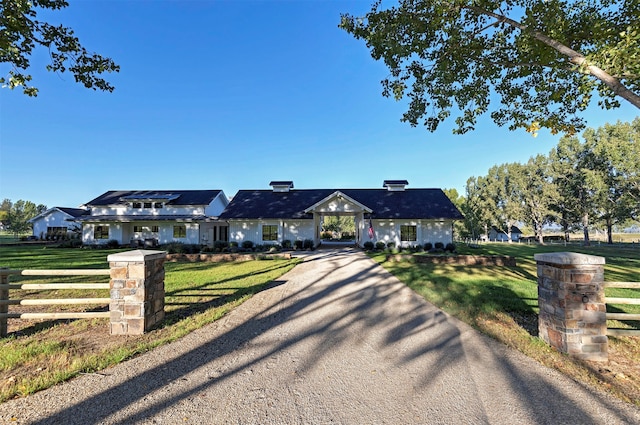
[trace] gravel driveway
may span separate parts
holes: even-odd
[[[344,249],[332,251],[317,251],[306,257],[306,261],[219,321],[181,339],[98,374],[85,375],[26,398],[13,400],[0,405],[2,423],[35,424],[396,424],[640,424],[640,409],[581,385],[484,336],[432,306],[359,251]]]

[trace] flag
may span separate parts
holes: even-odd
[[[369,223],[368,234],[370,239],[374,239],[375,234],[372,223],[372,221],[370,218]]]

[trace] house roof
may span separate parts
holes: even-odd
[[[218,196],[223,193],[222,190],[114,190],[106,192],[85,204],[92,207],[125,204],[134,200],[141,201],[151,201],[149,202],[164,200],[167,204],[176,206],[185,205],[208,205]]]
[[[522,234],[522,232],[518,227],[514,226],[512,226],[511,229],[511,233],[518,233]],[[496,226],[492,226],[492,231],[493,229],[496,233],[500,233],[505,234],[507,233],[502,230],[498,229]]]
[[[306,210],[336,192],[340,192],[368,208],[372,211],[369,217],[376,219],[463,219],[462,215],[441,189],[407,189],[403,191],[389,191],[385,189],[302,189],[285,192],[275,192],[271,190],[240,190],[221,214],[219,218],[224,220],[237,219],[309,219],[313,217],[312,212],[305,213]]]
[[[36,216],[29,220],[29,222],[33,222],[39,219],[48,215],[52,212],[57,210],[66,214],[75,219],[84,215],[89,214],[89,210],[79,208],[59,207],[53,207]]]

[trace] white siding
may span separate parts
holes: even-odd
[[[83,225],[82,232],[83,234],[82,239],[84,244],[106,244],[110,240],[117,240],[120,244],[122,240],[123,227],[121,223],[89,223]],[[109,230],[108,239],[94,239],[94,231],[96,226],[108,226]]]
[[[78,224],[65,220],[73,218],[73,217],[57,209],[53,209],[33,222],[33,235],[39,238],[46,235],[48,227],[66,227],[71,231]]]
[[[229,221],[229,241],[235,241],[240,244],[244,241],[251,241],[255,244],[266,245],[264,244],[282,243],[283,240],[289,240],[293,242],[296,240],[303,240],[307,239],[314,240],[314,231],[313,220],[255,220],[251,221]],[[278,227],[278,241],[262,241],[262,225],[274,225]]]
[[[369,239],[368,235],[363,235],[363,242],[370,241],[374,242],[381,241],[386,243],[393,242],[398,246],[423,245],[428,242],[432,243],[441,242],[445,244],[453,242],[452,229],[452,221],[448,220],[441,221],[429,220],[372,220],[375,236],[373,240]],[[401,225],[416,225],[417,239],[415,242],[407,241],[401,241]],[[368,221],[365,227],[365,232],[368,232]]]
[[[163,208],[134,208],[127,206],[116,206],[94,207],[91,208],[91,215],[96,216],[112,215],[114,216],[147,215],[168,216],[168,217],[175,215],[201,215],[205,214],[205,205],[193,206],[183,206],[177,207],[168,205]]]

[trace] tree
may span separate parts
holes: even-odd
[[[545,155],[538,155],[532,158],[525,164],[515,164],[511,170],[522,202],[522,220],[533,227],[536,238],[540,244],[544,244],[543,233],[543,226],[552,221],[554,214],[551,207],[558,197],[557,190],[551,176],[551,168],[549,160]]]
[[[0,205],[0,222],[4,225],[8,224],[7,223],[7,219],[9,211],[10,211],[13,204],[12,203],[9,198],[5,198]]]
[[[521,217],[523,213],[521,195],[516,174],[518,164],[505,164],[494,166],[490,168],[486,177],[486,182],[484,195],[489,204],[489,211],[491,218],[491,224],[506,234],[509,242],[512,242],[512,228]]]
[[[27,72],[30,66],[30,57],[35,47],[40,46],[48,49],[51,61],[46,68],[50,71],[63,73],[67,71],[72,73],[76,81],[93,90],[113,91],[114,87],[98,75],[108,72],[119,72],[120,67],[113,60],[94,53],[90,53],[80,43],[72,29],[61,25],[57,26],[37,20],[37,12],[42,9],[58,10],[68,6],[68,2],[64,0],[0,0],[0,63],[9,65],[10,69],[5,76],[0,77],[0,84],[11,89],[22,88],[24,95],[37,96],[38,88],[28,85],[32,78]]]
[[[555,134],[561,131],[571,135],[584,127],[584,121],[576,115],[585,110],[597,91],[600,106],[607,109],[619,106],[619,99],[624,99],[640,109],[640,54],[637,47],[640,40],[640,5],[636,0],[401,0],[398,6],[382,9],[378,0],[363,18],[343,14],[339,26],[357,38],[364,40],[374,59],[384,61],[391,75],[382,81],[384,96],[399,100],[408,96],[409,105],[401,120],[416,126],[421,122],[432,132],[457,109],[455,133],[461,134],[474,129],[478,117],[490,111],[491,118],[499,126],[507,125],[510,130],[523,128],[534,134],[543,126]],[[491,107],[498,98],[500,106]]]
[[[464,207],[466,200],[464,196],[461,196],[455,188],[449,189],[443,189],[443,191],[460,212],[464,212]],[[471,234],[467,228],[464,221],[456,221],[454,224],[454,236],[470,236]]]
[[[596,199],[599,203],[595,206],[599,219],[603,221],[606,227],[609,244],[613,243],[612,234],[613,226],[636,216],[640,213],[640,118],[636,118],[633,123],[625,123],[607,124],[597,129],[586,129],[583,134],[585,148],[593,152],[592,168],[588,173],[594,188],[598,190]]]
[[[486,179],[483,177],[478,177],[472,176],[467,180],[465,188],[466,195],[462,210],[465,220],[465,226],[469,234],[472,239],[478,239],[481,235],[488,236],[488,227],[491,219],[488,202],[485,193]]]
[[[558,201],[553,207],[561,219],[561,223],[567,239],[570,230],[576,228],[582,228],[584,237],[584,246],[590,245],[589,234],[589,227],[600,203],[599,197],[602,193],[602,181],[594,171],[594,155],[592,150],[575,136],[566,136],[561,138],[558,144],[550,153],[552,164],[553,179],[559,191]]]
[[[7,222],[9,230],[17,237],[22,234],[27,233],[31,228],[29,220],[46,211],[47,207],[41,204],[37,205],[30,201],[19,200],[12,205],[7,216]]]
[[[355,233],[355,223],[353,217],[347,216],[325,216],[323,220],[323,228],[325,231],[334,232],[338,234],[339,238],[342,238],[342,233]]]

